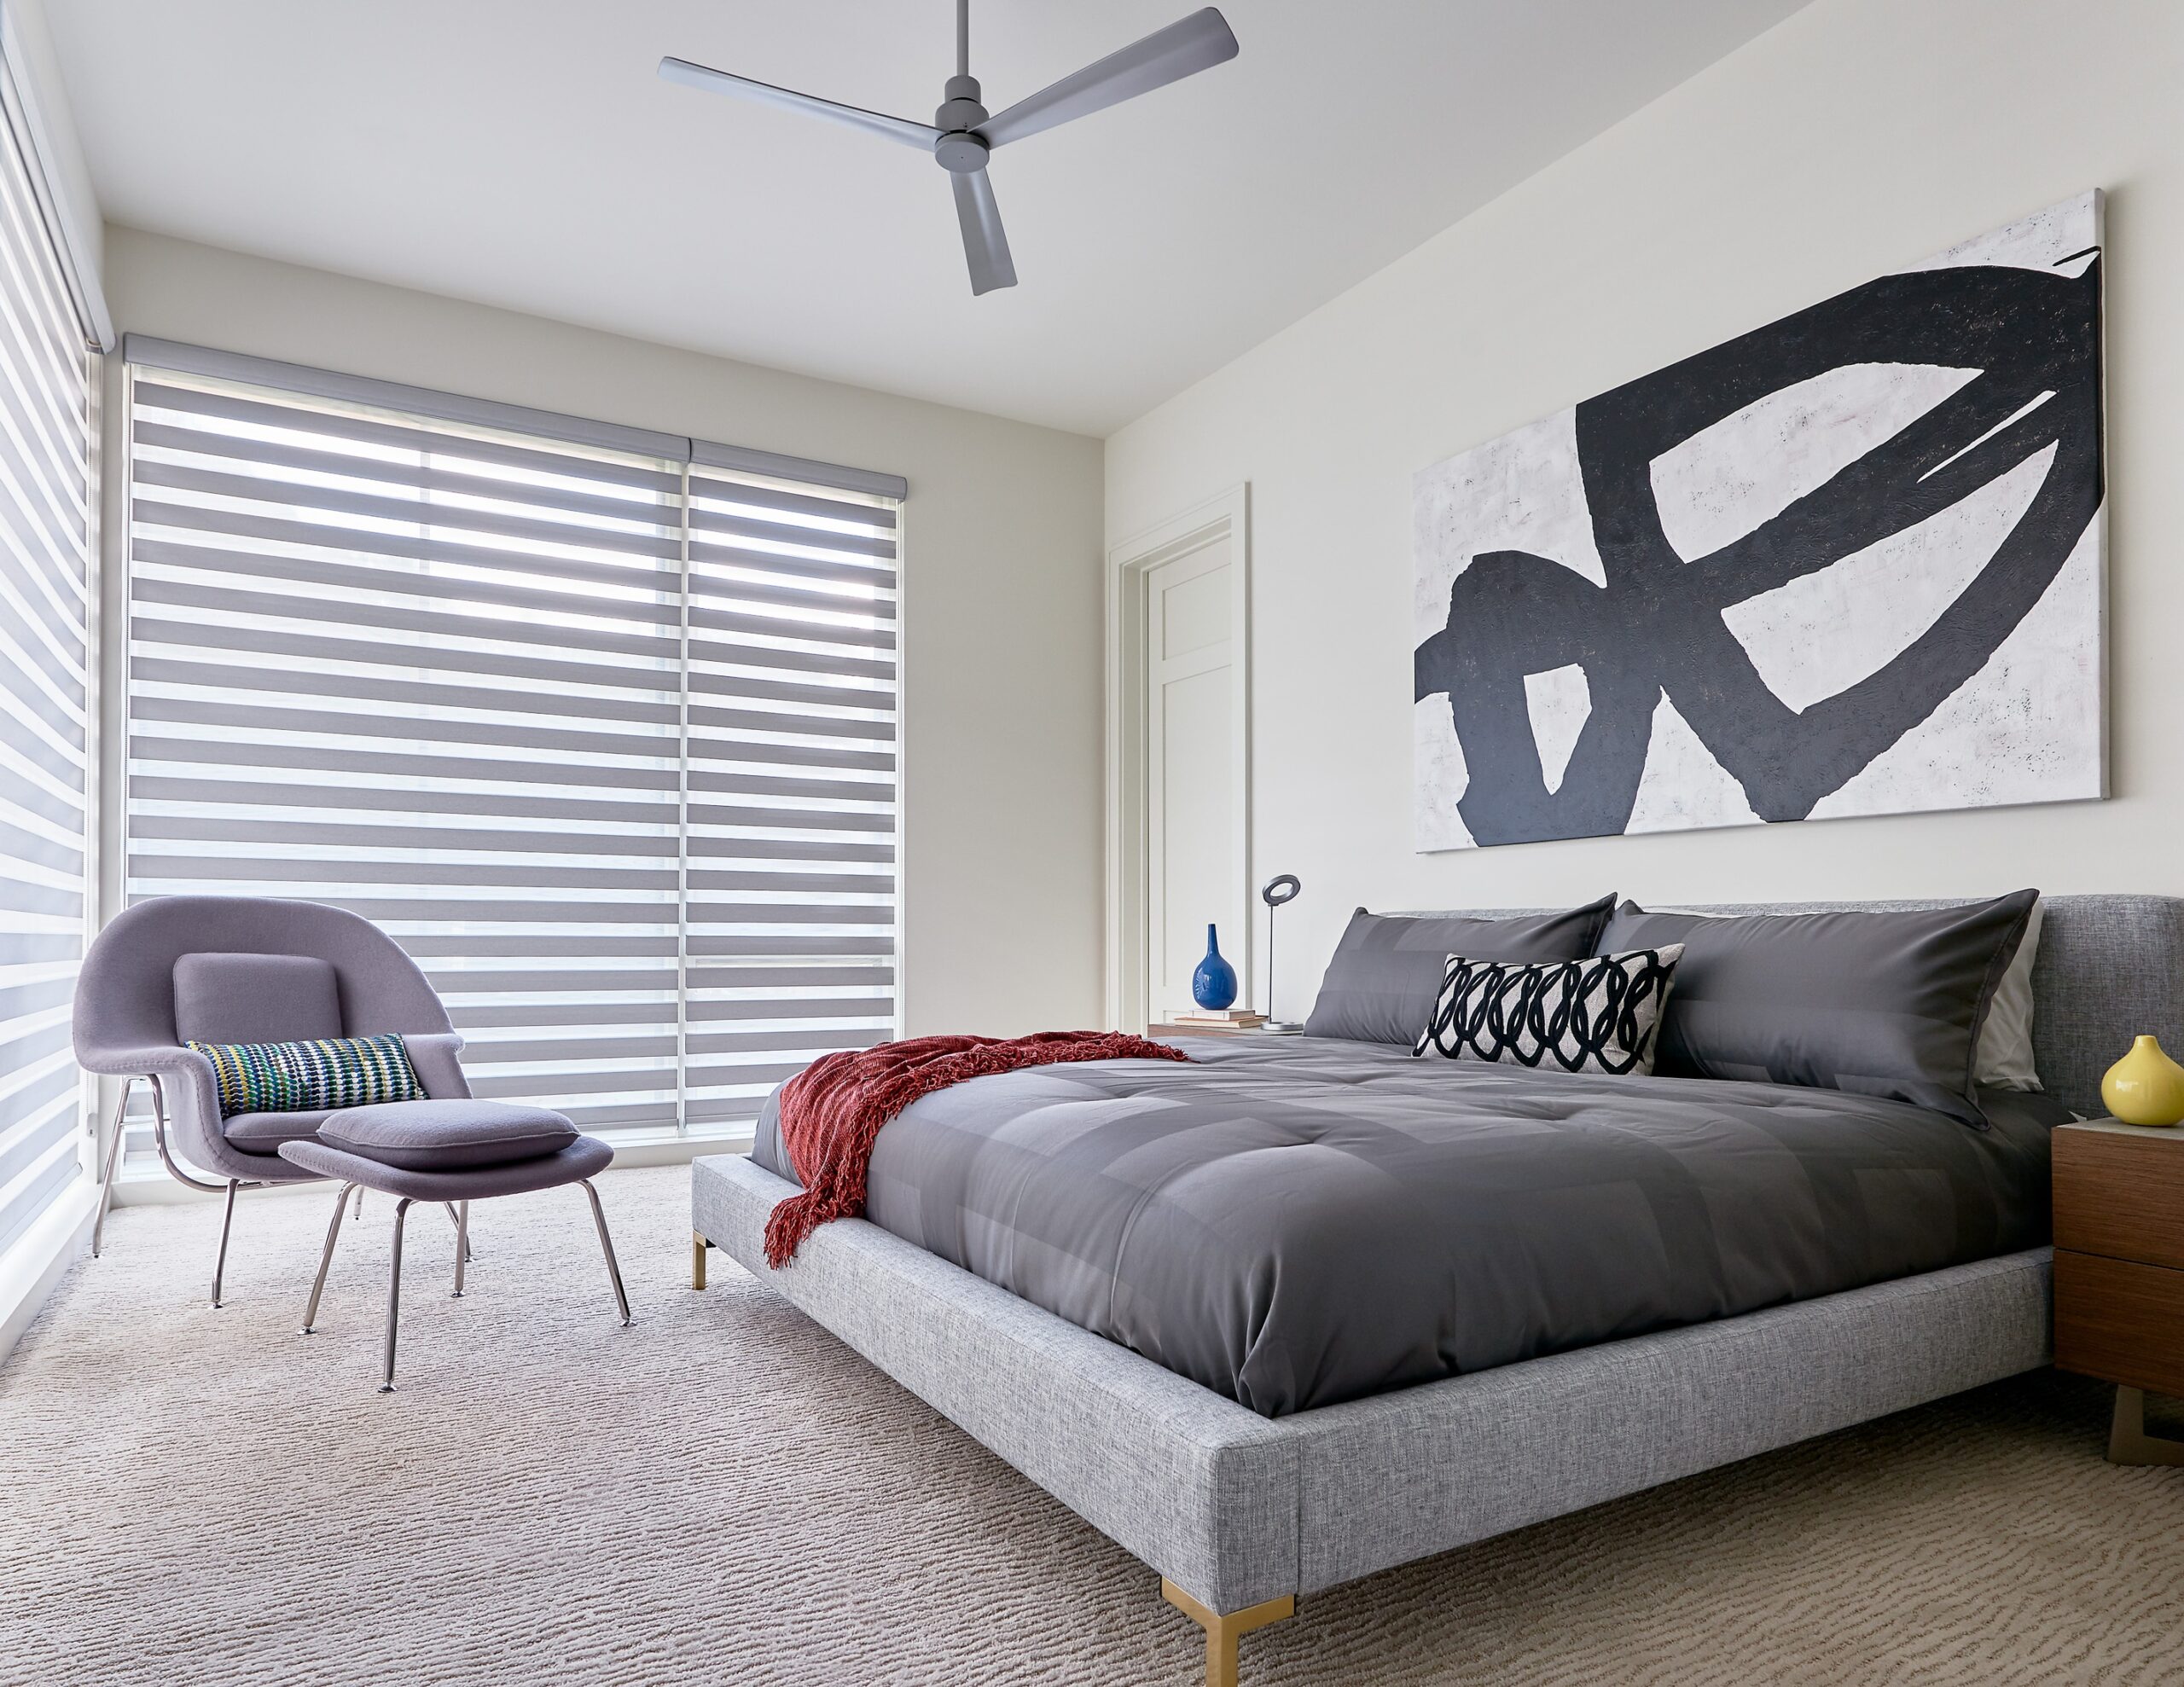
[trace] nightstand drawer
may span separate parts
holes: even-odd
[[[2111,1129],[2065,1126],[2053,1133],[2053,1238],[2056,1248],[2184,1270],[2184,1142],[2143,1133],[2128,1134]]]
[[[2184,1271],[2074,1252],[2058,1247],[2053,1262],[2056,1367],[2060,1369],[2169,1395],[2184,1395]]]

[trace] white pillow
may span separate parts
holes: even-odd
[[[2036,901],[2028,916],[2022,940],[1994,993],[1981,1029],[1974,1061],[1974,1083],[1978,1086],[2038,1093],[2044,1088],[2036,1070],[2032,1041],[2033,1005],[2031,976],[2044,920],[2044,899]],[[1647,911],[1707,918],[1738,918],[1694,908],[1658,908]],[[1792,913],[1820,910],[1769,907],[1769,913]]]

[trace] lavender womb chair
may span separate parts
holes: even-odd
[[[328,905],[264,898],[179,896],[139,902],[113,920],[91,947],[80,971],[73,1023],[77,1058],[85,1070],[125,1080],[104,1171],[94,1252],[97,1253],[130,1087],[141,1077],[151,1083],[155,1146],[169,1173],[189,1186],[218,1193],[223,1187],[184,1171],[172,1151],[224,1181],[226,1204],[211,1296],[218,1307],[236,1191],[269,1184],[338,1178],[343,1183],[304,1324],[311,1329],[350,1189],[371,1186],[398,1197],[386,1354],[386,1385],[392,1383],[404,1215],[416,1198],[445,1204],[457,1227],[456,1293],[462,1292],[469,1200],[582,1182],[588,1196],[624,1323],[630,1313],[592,1176],[613,1160],[607,1145],[578,1134],[559,1114],[473,1100],[457,1056],[463,1042],[421,970],[369,920]],[[338,1146],[317,1137],[334,1110],[222,1115],[211,1061],[185,1043],[282,1042],[398,1033],[427,1099],[340,1110],[347,1129]]]

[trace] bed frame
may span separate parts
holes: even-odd
[[[694,1287],[704,1287],[706,1247],[717,1247],[1159,1574],[1162,1595],[1205,1629],[1207,1687],[1235,1687],[1240,1635],[1292,1615],[1297,1599],[1356,1578],[2041,1366],[2050,1357],[2049,1251],[2044,1248],[1269,1419],[860,1220],[822,1226],[781,1272],[764,1264],[765,1216],[796,1187],[741,1157],[713,1157],[693,1165]],[[2050,897],[2034,978],[2036,1051],[2046,1086],[2077,1112],[2099,1115],[2099,1075],[2139,1032],[2175,1035],[2184,1023],[2184,900],[2149,896]],[[1798,904],[1804,908],[1933,907],[1927,903]]]

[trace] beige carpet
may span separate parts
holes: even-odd
[[[718,1256],[706,1295],[687,1289],[687,1172],[610,1174],[602,1187],[641,1322],[619,1329],[580,1194],[567,1191],[480,1207],[469,1296],[446,1297],[453,1232],[436,1212],[413,1212],[401,1392],[374,1394],[392,1203],[374,1197],[337,1261],[318,1334],[298,1334],[300,1307],[328,1207],[322,1193],[244,1203],[222,1311],[201,1298],[218,1215],[206,1208],[125,1209],[111,1223],[107,1257],[78,1268],[0,1376],[0,1682],[64,1687],[219,1684],[545,1684],[1193,1683],[1198,1632],[1159,1601],[1153,1575]],[[1248,1684],[2157,1684],[2184,1680],[2184,1470],[2116,1470],[2100,1458],[2106,1392],[2048,1375],[2005,1385],[1396,1571],[1305,1602],[1298,1618],[1244,1641]]]

